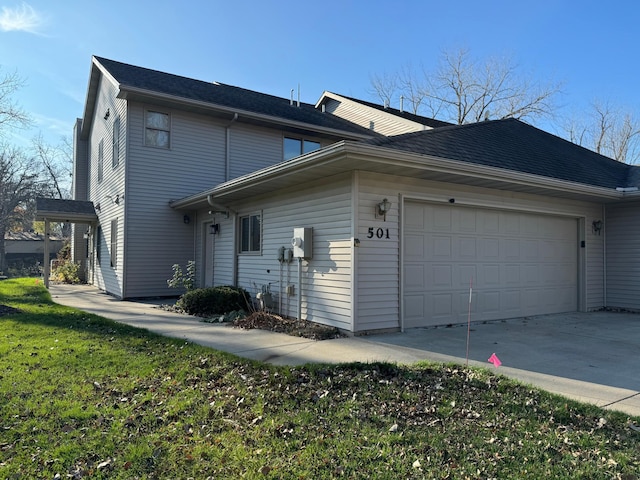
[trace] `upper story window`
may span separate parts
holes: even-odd
[[[116,168],[119,164],[120,148],[120,117],[118,116],[115,120],[113,125],[112,144],[112,168]]]
[[[145,145],[150,146],[169,149],[170,145],[170,118],[169,114],[165,113],[148,110],[145,117]]]
[[[98,152],[97,175],[97,179],[99,183],[103,180],[104,150],[104,143],[103,139],[101,139],[98,146]]]
[[[288,160],[297,156],[311,152],[322,148],[319,142],[296,138],[284,137],[284,160]]]
[[[240,253],[259,253],[261,250],[261,214],[252,214],[240,218]]]

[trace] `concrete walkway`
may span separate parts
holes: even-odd
[[[469,339],[469,365],[493,367],[486,360],[495,352],[503,364],[496,372],[571,398],[640,416],[640,314],[594,312],[531,317],[483,324],[472,324]],[[223,324],[210,324],[193,317],[165,311],[156,306],[167,301],[120,301],[90,286],[51,285],[50,292],[55,302],[100,315],[113,320],[167,336],[183,339],[242,357],[278,365],[299,365],[307,363],[328,363],[384,361],[407,365],[422,360],[465,364],[466,360],[467,327],[415,329],[405,333],[395,333],[317,341],[259,330],[242,330]]]

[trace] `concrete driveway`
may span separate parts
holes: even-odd
[[[492,367],[487,360],[494,352],[503,363],[496,372],[568,397],[640,416],[640,314],[593,312],[538,316],[502,321],[472,324],[469,334],[469,365]],[[258,330],[245,331],[225,325],[205,323],[195,318],[158,309],[156,304],[163,301],[147,302],[119,301],[90,286],[51,285],[50,291],[55,302],[74,307],[163,335],[180,338],[243,357],[279,365],[299,365],[307,363],[324,363],[385,361],[406,364],[423,360],[465,364],[467,360],[467,326],[418,329],[402,332],[326,340],[321,342]]]

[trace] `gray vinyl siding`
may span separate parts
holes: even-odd
[[[175,211],[169,207],[170,200],[182,198],[223,181],[225,168],[224,146],[225,138],[223,126],[199,115],[153,107],[148,107],[155,111],[170,113],[171,118],[170,149],[155,148],[144,145],[144,117],[147,106],[135,103],[129,106],[127,185],[126,207],[127,213],[125,261],[127,265],[127,297],[136,297],[170,295],[177,293],[168,288],[166,281],[172,274],[172,265],[179,264],[184,269],[187,262],[195,259],[195,236],[198,229],[194,212]],[[188,225],[183,220],[185,214],[195,218]]]
[[[383,135],[388,136],[424,130],[429,128],[419,123],[404,119],[400,117],[350,100],[342,97],[339,101],[335,99],[330,99],[326,101],[326,111],[340,117]]]
[[[400,272],[401,264],[399,239],[401,235],[400,213],[399,208],[404,198],[411,198],[447,202],[449,198],[455,198],[457,203],[492,208],[504,208],[566,216],[584,219],[585,229],[578,234],[578,238],[584,238],[586,244],[584,281],[586,298],[583,302],[587,310],[599,309],[603,304],[603,236],[594,235],[591,230],[592,220],[601,218],[602,208],[600,204],[556,199],[547,197],[466,186],[378,175],[360,172],[358,176],[357,227],[356,237],[360,239],[360,246],[357,250],[357,321],[355,332],[399,327],[400,309],[398,302],[400,298]],[[393,205],[385,220],[375,217],[375,206],[386,197]],[[369,227],[376,229],[389,230],[390,239],[366,238]],[[576,245],[576,255],[579,255],[579,245]]]
[[[82,125],[82,120],[77,118],[73,133],[73,172],[72,199],[77,200],[88,200],[88,195],[89,167],[88,160],[88,144],[86,140],[80,139],[80,132]],[[72,224],[72,259],[75,263],[79,262],[81,266],[79,275],[81,280],[87,281],[87,243],[83,237],[89,226],[81,224]]]
[[[586,284],[586,310],[591,311],[600,309],[605,306],[605,237],[606,233],[603,229],[600,234],[594,232],[592,227],[593,221],[601,220],[604,224],[603,207],[598,205],[589,209],[585,218],[584,232],[583,233],[586,245],[585,253],[586,257],[586,272],[585,276]]]
[[[230,129],[230,179],[245,175],[258,170],[283,161],[283,136],[281,131],[265,129],[253,128],[234,123]]]
[[[606,257],[607,263],[606,267],[607,307],[640,310],[640,240],[640,203],[621,204],[608,206],[606,210],[606,217],[602,235],[606,237]]]
[[[122,260],[124,249],[124,202],[114,203],[115,197],[126,198],[125,185],[124,161],[121,154],[120,166],[112,169],[112,138],[114,121],[119,116],[121,121],[120,134],[122,152],[127,127],[126,116],[126,101],[116,98],[117,87],[104,77],[101,77],[99,87],[88,145],[88,154],[89,162],[87,195],[96,207],[101,228],[101,238],[92,238],[93,249],[96,245],[96,241],[100,241],[101,260],[97,261],[94,250],[93,257],[94,274],[89,276],[99,288],[107,291],[117,297],[123,297],[124,275],[124,264]],[[115,267],[111,266],[109,261],[111,245],[110,240],[111,220],[119,219],[117,250],[118,261]],[[98,145],[103,141],[103,179],[98,182]]]
[[[352,273],[351,184],[350,175],[327,179],[313,184],[302,185],[295,189],[280,192],[239,207],[238,216],[258,212],[262,212],[262,250],[260,254],[238,254],[238,283],[255,295],[263,286],[270,284],[277,306],[282,296],[283,315],[297,316],[298,294],[298,259],[281,265],[278,261],[278,249],[282,246],[290,248],[294,227],[313,227],[313,259],[302,261],[302,318],[348,330],[352,330],[352,300],[351,277]],[[286,294],[286,285],[295,285],[295,293],[292,297]]]
[[[400,308],[399,303],[400,285],[399,281],[400,269],[400,258],[398,193],[396,181],[361,173],[358,175],[357,230],[355,236],[360,240],[360,246],[356,249],[357,261],[357,308],[358,316],[355,331],[364,331],[399,328]],[[382,218],[376,218],[376,206],[385,198],[392,202],[391,210],[386,216],[386,221]],[[382,238],[378,238],[378,228],[383,232]],[[369,228],[373,229],[373,236],[369,238]],[[386,238],[388,229],[390,239]]]

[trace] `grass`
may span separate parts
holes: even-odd
[[[640,471],[640,419],[564,399],[483,370],[431,363],[408,368],[384,363],[310,366],[290,368],[274,367],[241,359],[189,343],[162,337],[53,303],[46,290],[31,279],[0,281],[0,303],[21,311],[6,310],[0,321],[0,477],[10,479],[45,478],[248,478],[253,479],[386,478],[606,478],[637,479]]]

